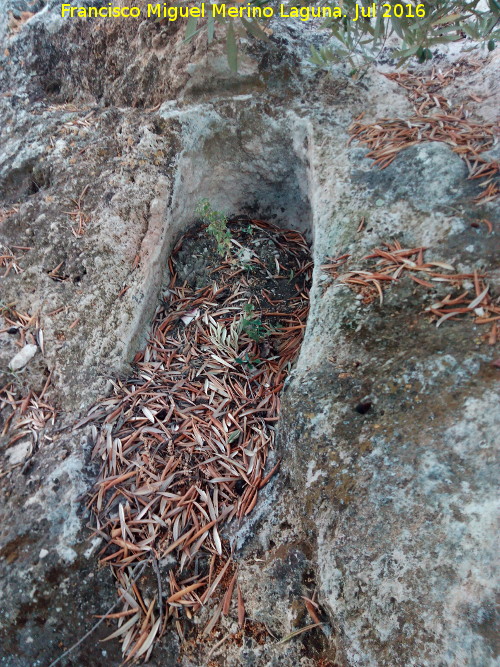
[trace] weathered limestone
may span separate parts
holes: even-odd
[[[438,329],[420,313],[434,298],[407,281],[385,292],[384,304],[364,306],[348,288],[335,285],[319,268],[326,258],[348,253],[359,259],[378,244],[395,238],[408,247],[427,245],[430,257],[453,264],[459,271],[486,270],[498,295],[497,236],[469,224],[486,216],[495,224],[495,206],[476,207],[470,202],[478,191],[460,159],[446,145],[431,143],[409,148],[385,171],[375,171],[357,144],[347,145],[349,122],[365,109],[367,120],[412,113],[402,90],[373,70],[359,85],[338,72],[318,73],[306,60],[310,42],[321,38],[310,26],[278,27],[271,45],[248,44],[241,77],[230,75],[220,52],[208,57],[201,38],[186,46],[176,27],[153,24],[66,23],[45,7],[12,35],[4,18],[12,8],[6,1],[0,7],[8,51],[2,57],[0,180],[3,208],[19,203],[19,211],[0,224],[0,243],[34,247],[19,260],[23,272],[2,280],[1,300],[31,314],[39,313],[45,340],[45,356],[38,352],[18,377],[26,388],[43,384],[48,368],[54,375],[50,398],[60,408],[59,427],[74,422],[105,392],[108,376],[124,372],[144,338],[166,274],[166,260],[176,238],[193,220],[195,203],[203,196],[228,213],[254,212],[309,232],[314,243],[315,270],[308,327],[299,362],[285,390],[277,456],[284,462],[246,523],[232,527],[248,614],[280,638],[310,622],[301,599],[316,590],[329,627],[282,644],[221,645],[210,659],[221,665],[315,665],[319,655],[337,665],[487,667],[495,665],[493,637],[493,545],[495,436],[498,432],[498,370],[491,365],[495,352],[479,338],[484,332],[469,321],[445,323]],[[104,613],[114,601],[114,588],[105,571],[95,571],[99,539],[89,541],[83,499],[94,477],[87,429],[59,432],[53,442],[45,439],[29,462],[3,477],[0,558],[3,598],[0,625],[1,666],[47,665],[90,628],[93,614]],[[119,665],[119,645],[97,643],[108,631],[102,627],[74,652],[68,665]],[[174,666],[179,650],[176,638],[168,634],[149,664]],[[81,239],[73,235],[71,212],[81,193],[87,226]],[[8,332],[0,334],[0,373],[18,350]],[[208,664],[203,647],[189,647],[180,659],[184,666]],[[1,446],[2,467],[12,465],[24,450],[10,451]],[[48,275],[61,261],[67,279],[58,283]],[[483,82],[490,81],[499,60],[490,60],[483,69]],[[372,406],[362,415],[355,409],[362,401]],[[482,90],[477,73],[474,91]]]

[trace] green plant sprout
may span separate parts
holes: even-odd
[[[231,249],[231,234],[227,226],[227,216],[223,213],[213,209],[208,199],[204,198],[198,203],[194,213],[201,218],[203,222],[208,223],[207,232],[214,237],[217,244],[217,252],[223,257],[227,256]]]
[[[254,341],[258,343],[270,335],[270,330],[265,326],[260,318],[254,318],[254,307],[250,302],[244,306],[244,316],[241,322],[242,330]]]
[[[234,359],[233,363],[247,366],[249,370],[256,370],[257,366],[261,361],[261,359],[257,357],[250,357],[247,351],[244,358],[238,357]]]

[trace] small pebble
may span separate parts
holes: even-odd
[[[18,370],[22,368],[33,358],[37,351],[37,346],[33,344],[27,344],[13,357],[9,364],[9,368],[12,372]]]

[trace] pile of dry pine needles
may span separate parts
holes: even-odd
[[[135,358],[135,376],[127,381],[114,381],[114,394],[93,409],[94,457],[103,460],[99,479],[89,505],[93,513],[95,533],[105,539],[100,562],[113,568],[123,609],[117,613],[119,628],[108,637],[120,637],[125,660],[148,659],[156,640],[164,633],[167,623],[172,620],[181,637],[194,614],[213,599],[219,600],[203,634],[208,635],[223,615],[229,613],[233,591],[237,590],[238,621],[243,626],[245,613],[242,595],[236,583],[237,569],[227,542],[221,536],[221,526],[235,518],[241,520],[254,509],[259,493],[278,468],[265,469],[269,451],[273,446],[280,407],[279,394],[290,366],[299,351],[308,312],[308,287],[312,267],[306,242],[299,233],[279,229],[261,221],[252,221],[252,225],[274,242],[280,253],[272,279],[291,282],[292,297],[285,301],[272,300],[269,291],[256,289],[254,275],[230,258],[211,271],[215,282],[196,291],[178,279],[174,263],[170,260],[171,281],[164,305],[158,310],[146,349]],[[157,579],[156,591],[146,598],[133,578],[134,568],[140,561],[152,563]],[[168,592],[165,597],[162,568],[168,565]],[[254,254],[253,269],[268,269]],[[255,307],[251,315],[244,307],[250,302]]]
[[[433,289],[440,283],[446,283],[454,289],[463,289],[464,283],[468,282],[474,286],[455,296],[451,293],[425,309],[435,318],[438,327],[447,319],[457,319],[460,315],[473,316],[475,324],[488,324],[492,326],[487,337],[489,344],[494,345],[498,339],[497,323],[500,318],[500,301],[489,293],[490,287],[484,282],[485,276],[477,273],[456,273],[454,267],[442,261],[425,261],[425,247],[411,248],[403,248],[397,240],[390,243],[384,243],[382,248],[375,248],[370,254],[365,256],[363,260],[375,260],[375,271],[371,267],[340,273],[339,269],[349,261],[348,254],[335,258],[328,258],[328,263],[320,267],[342,283],[345,283],[362,295],[364,304],[370,304],[377,296],[383,304],[383,288],[395,282],[404,275],[409,275],[410,279],[422,287]]]
[[[443,73],[433,69],[429,78],[406,72],[385,74],[387,78],[393,80],[406,89],[410,100],[414,104],[415,115],[407,119],[395,118],[386,118],[370,124],[361,123],[364,112],[350,126],[351,141],[356,139],[371,148],[367,156],[371,158],[383,169],[390,165],[401,150],[426,141],[438,141],[446,143],[466,162],[469,172],[469,179],[482,179],[479,185],[484,191],[474,199],[476,203],[484,203],[495,200],[500,192],[498,177],[500,170],[500,162],[484,159],[480,154],[494,146],[498,125],[471,121],[469,112],[462,106],[453,110],[448,100],[438,92],[444,86],[448,84],[459,74],[463,73],[463,63],[459,63]]]

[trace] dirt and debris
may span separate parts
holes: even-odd
[[[113,380],[114,393],[93,408],[94,457],[103,461],[96,488],[88,505],[92,508],[94,533],[105,541],[100,562],[111,566],[118,582],[118,594],[123,605],[118,628],[109,638],[120,637],[126,659],[149,659],[156,640],[163,635],[168,622],[173,623],[182,639],[199,632],[191,621],[196,613],[214,603],[200,636],[210,636],[221,616],[231,614],[233,593],[237,591],[236,612],[240,629],[245,628],[245,607],[230,546],[222,536],[223,525],[234,519],[242,521],[256,505],[260,491],[277,471],[280,463],[272,452],[280,406],[279,392],[299,350],[308,313],[308,293],[312,270],[308,246],[302,235],[258,220],[230,222],[232,252],[222,259],[203,225],[195,228],[182,237],[169,261],[171,281],[157,310],[147,348],[135,356],[133,377]],[[134,581],[133,570],[139,562],[149,562],[157,575],[146,592]]]
[[[446,284],[454,290],[466,290],[459,294],[448,292],[424,310],[436,318],[437,327],[447,320],[456,319],[460,315],[472,315],[475,323],[492,325],[486,339],[490,345],[497,343],[497,323],[500,318],[500,298],[490,293],[490,285],[486,284],[486,276],[476,271],[472,273],[456,273],[454,267],[443,261],[425,260],[424,254],[428,249],[424,247],[404,248],[396,239],[391,243],[384,243],[384,248],[375,248],[370,254],[365,256],[362,260],[375,260],[375,271],[358,269],[340,274],[338,270],[348,262],[349,255],[345,254],[336,258],[328,258],[328,263],[322,265],[322,269],[360,294],[363,304],[371,304],[378,295],[382,306],[384,289],[393,284],[406,275],[419,286],[434,291],[439,285]],[[425,279],[417,274],[424,274]]]
[[[47,397],[47,392],[51,383],[52,375],[47,368],[43,359],[44,349],[44,338],[39,316],[20,312],[15,308],[15,304],[0,304],[0,334],[7,334],[11,348],[15,350],[9,363],[6,383],[0,387],[0,437],[5,437],[5,458],[0,469],[0,478],[19,466],[25,466],[46,438],[51,438],[47,433],[54,426],[57,410]],[[24,378],[19,372],[33,365],[32,374]]]
[[[473,69],[478,69],[480,64],[468,64],[460,60],[443,73],[433,68],[429,76],[407,72],[395,72],[384,75],[389,79],[394,81],[404,88],[415,109],[415,115],[407,119],[397,118],[385,118],[369,124],[362,124],[363,113],[354,120],[350,127],[351,141],[355,139],[371,148],[366,157],[374,159],[374,164],[384,169],[392,163],[402,149],[427,141],[435,141],[447,143],[466,162],[470,180],[482,179],[479,185],[483,190],[474,200],[479,204],[494,201],[500,193],[498,178],[500,171],[500,165],[498,161],[487,159],[479,155],[493,147],[499,132],[498,124],[481,122],[476,122],[470,117],[470,113],[464,105],[455,109],[439,91],[455,78]]]

